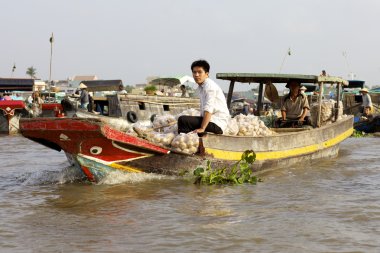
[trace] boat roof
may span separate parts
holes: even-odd
[[[349,85],[348,86],[347,88],[363,88],[365,83],[365,81],[361,80],[348,80]]]
[[[150,81],[150,84],[153,85],[172,86],[180,85],[186,83],[186,82],[190,82],[195,83],[194,78],[187,75],[178,75],[180,76],[176,76],[162,77],[156,78]]]
[[[88,80],[86,81],[81,81],[81,83],[85,84],[87,87],[88,91],[117,91],[119,87],[119,85],[123,85],[122,80]]]
[[[270,82],[275,84],[276,83],[286,83],[291,80],[296,80],[302,83],[322,83],[320,82],[327,83],[339,83],[347,86],[348,82],[340,77],[324,76],[309,75],[293,74],[288,74],[266,73],[217,73],[215,78],[219,79],[239,82],[244,83],[266,83]]]
[[[11,91],[33,91],[33,88],[35,81],[34,79],[18,78],[0,78],[0,92]]]

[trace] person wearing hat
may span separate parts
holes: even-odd
[[[283,98],[281,109],[281,118],[280,127],[289,127],[293,126],[296,120],[298,125],[310,124],[310,120],[307,114],[310,109],[308,101],[307,96],[301,93],[300,90],[301,86],[299,82],[295,80],[290,80],[285,87],[291,89],[288,95]]]
[[[85,109],[87,109],[87,107],[89,103],[89,95],[87,90],[87,86],[85,84],[81,83],[80,83],[79,87],[81,90],[80,99],[79,97],[80,104],[80,108]]]
[[[362,88],[360,91],[360,92],[362,95],[362,109],[364,114],[367,115],[371,114],[372,110],[372,103],[370,95],[368,93],[368,89],[366,88]]]
[[[300,92],[301,94],[305,94],[305,91],[308,89],[304,86],[300,87]]]

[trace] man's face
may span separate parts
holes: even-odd
[[[297,92],[297,94],[300,88],[299,83],[295,82],[291,82],[289,85],[290,90],[294,92]]]
[[[206,71],[201,67],[194,66],[192,70],[193,76],[194,79],[197,84],[200,85],[208,78],[208,72],[204,72]]]

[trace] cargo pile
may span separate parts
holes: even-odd
[[[330,100],[326,100],[322,101],[321,108],[321,126],[333,123],[335,120],[335,109],[336,101],[331,99]],[[310,113],[311,115],[311,122],[313,126],[317,126],[318,107],[318,103],[315,103],[311,105]],[[337,120],[340,120],[346,116],[344,115],[343,114],[343,103],[340,100],[339,103],[338,115]]]

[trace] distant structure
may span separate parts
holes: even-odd
[[[82,81],[93,81],[98,80],[98,77],[95,75],[77,75],[79,76],[74,76],[70,82],[71,86],[72,87],[77,88]]]

